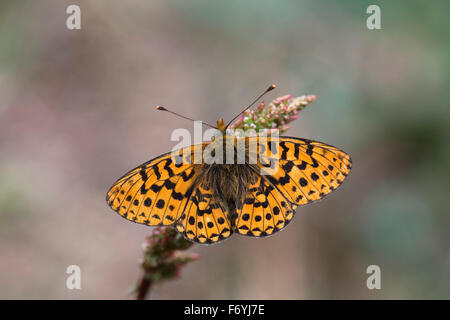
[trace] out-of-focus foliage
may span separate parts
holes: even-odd
[[[299,114],[299,119],[292,123],[289,135],[318,140],[340,147],[352,156],[354,168],[342,187],[324,200],[297,210],[295,219],[285,230],[265,239],[251,239],[237,236],[216,246],[196,247],[203,259],[186,267],[181,278],[156,289],[152,294],[158,298],[450,298],[449,266],[450,158],[449,138],[450,102],[450,26],[448,1],[214,1],[200,0],[184,1],[104,0],[86,1],[1,1],[0,15],[0,298],[123,298],[139,274],[140,245],[150,229],[122,220],[103,203],[106,190],[121,173],[169,150],[176,144],[169,139],[174,128],[193,128],[189,122],[154,111],[153,106],[161,104],[188,116],[210,122],[222,117],[228,121],[271,82],[278,86],[267,100],[283,95],[317,94],[317,100]],[[69,31],[65,26],[67,5],[80,4],[82,12],[82,30]],[[82,269],[82,291],[65,289],[66,268],[73,263]],[[366,289],[366,266],[379,264],[382,274],[382,291]],[[382,30],[366,29],[366,7],[378,3],[382,14]]]

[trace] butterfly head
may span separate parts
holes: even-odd
[[[263,95],[272,90],[275,89],[276,86],[272,84],[249,105],[242,111],[226,124],[223,118],[217,120],[217,127],[215,127],[209,124],[203,122],[203,125],[204,124],[210,127],[219,130],[224,136],[226,132],[228,127],[243,113],[257,102]],[[196,121],[192,119],[179,114],[175,112],[169,110],[162,106],[156,106],[156,109],[161,111],[165,111],[171,113],[187,120]]]

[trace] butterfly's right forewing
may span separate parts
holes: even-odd
[[[279,161],[277,170],[266,176],[269,181],[292,203],[298,205],[303,205],[320,199],[338,188],[343,182],[351,170],[352,164],[351,158],[348,154],[337,148],[321,142],[304,139],[288,137],[276,137],[278,146],[278,151],[277,156]],[[267,141],[270,142],[272,138],[268,137]]]

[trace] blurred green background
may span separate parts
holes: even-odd
[[[318,99],[301,113],[288,135],[319,140],[343,149],[352,156],[354,168],[343,186],[323,201],[297,209],[296,217],[286,230],[266,239],[252,239],[236,235],[216,246],[194,246],[190,251],[199,253],[202,259],[185,267],[180,278],[154,289],[153,299],[347,299],[450,298],[450,196],[450,113],[450,25],[448,1],[199,1],[94,0],[90,1],[2,1],[0,5],[0,298],[87,299],[130,298],[127,293],[140,274],[138,261],[142,254],[141,245],[151,228],[127,222],[105,205],[105,193],[114,180],[133,167],[173,148],[170,135],[175,128],[193,128],[190,122],[153,110],[158,103],[184,114],[210,123],[221,117],[229,119],[272,82],[278,86],[265,100],[286,94],[318,94]],[[66,290],[66,266],[74,264],[82,267],[82,290]],[[71,4],[81,5],[82,30],[66,29],[66,7]],[[366,8],[371,4],[380,5],[382,30],[368,30]],[[368,265],[380,265],[382,290],[367,290]]]

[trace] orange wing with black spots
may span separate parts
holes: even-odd
[[[194,154],[198,154],[197,152],[202,151],[207,144],[192,146],[160,156],[147,162],[132,170],[116,181],[107,193],[106,200],[111,208],[125,218],[132,221],[152,226],[171,225],[175,223],[181,216],[185,206],[192,192],[192,186],[196,177],[199,173],[198,167],[194,163]]]
[[[177,231],[183,234],[189,240],[199,243],[215,243],[230,237],[233,232],[229,218],[229,212],[214,198],[210,188],[207,187],[207,182],[200,181],[197,187],[186,205],[185,210],[176,226]]]
[[[294,216],[296,205],[291,204],[279,190],[274,187],[271,183],[262,176],[258,176],[256,183],[249,186],[249,190],[241,208],[237,210],[237,217],[235,223],[235,231],[242,235],[257,237],[261,237],[270,235],[286,227]]]
[[[290,137],[280,137],[276,138],[275,148],[279,161],[277,170],[266,177],[291,203],[298,205],[303,205],[320,199],[339,187],[347,176],[351,169],[352,163],[350,156],[337,148],[324,143],[310,140]],[[269,142],[272,140],[269,136],[267,149],[274,148],[269,146]]]

